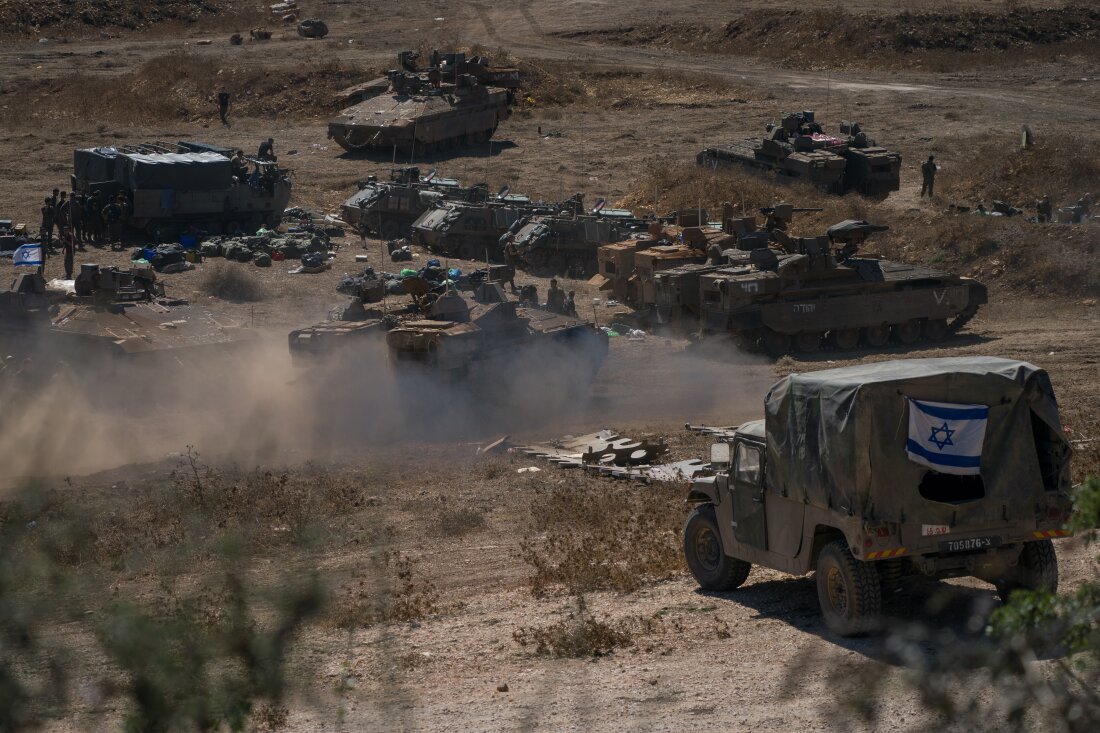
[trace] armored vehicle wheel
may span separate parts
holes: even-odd
[[[1010,570],[1009,575],[995,582],[998,594],[1006,602],[1012,591],[1020,589],[1025,590],[1041,590],[1051,593],[1056,593],[1058,585],[1058,567],[1057,558],[1052,541],[1050,539],[1025,543],[1021,552],[1018,565]]]
[[[879,575],[873,564],[857,560],[850,551],[846,542],[842,539],[832,541],[825,546],[819,555],[816,572],[816,581],[819,601],[824,619],[829,629],[842,636],[854,636],[868,633],[875,625],[881,610],[881,591]]]
[[[919,340],[921,333],[920,321],[915,320],[911,320],[904,323],[896,324],[893,328],[895,336],[900,343],[908,345],[914,343]]]
[[[714,591],[729,591],[745,583],[752,564],[726,555],[723,548],[713,505],[703,504],[694,509],[687,519],[684,531],[684,548],[686,561],[693,576],[703,589]]]
[[[935,342],[943,340],[946,336],[948,332],[948,325],[946,319],[927,319],[924,324],[923,329],[925,337],[929,340]]]
[[[864,340],[870,347],[880,348],[884,346],[888,343],[890,334],[890,327],[882,324],[877,326],[869,326],[864,331]]]
[[[858,346],[860,334],[858,329],[844,329],[831,332],[834,345],[839,349],[844,350],[850,350],[854,349]]]
[[[766,329],[763,338],[763,345],[767,353],[774,357],[779,357],[788,353],[790,349],[791,343],[790,336],[770,329]]]
[[[795,346],[797,351],[807,353],[815,353],[821,349],[822,341],[822,334],[819,332],[801,332],[795,335]]]

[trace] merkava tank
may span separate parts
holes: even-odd
[[[473,298],[464,297],[454,290],[448,290],[420,308],[425,317],[406,321],[386,333],[386,340],[392,362],[401,371],[420,366],[419,375],[444,383],[464,383],[476,390],[488,390],[506,399],[511,397],[509,390],[528,376],[533,379],[532,389],[551,388],[553,382],[574,394],[584,393],[599,370],[608,352],[608,337],[605,332],[579,319],[535,308],[525,308],[507,297],[499,283],[485,283],[476,290]]]
[[[471,187],[464,187],[456,180],[436,176],[434,170],[422,177],[418,167],[406,167],[391,170],[390,181],[379,181],[373,175],[360,185],[360,189],[341,205],[341,218],[359,233],[377,235],[389,240],[404,236],[411,236],[413,223],[427,210],[444,201],[475,203],[488,201],[488,188],[486,184],[477,184]]]
[[[486,141],[494,134],[500,122],[508,117],[519,75],[516,69],[492,69],[484,57],[466,58],[465,54],[434,54],[429,68],[417,68],[418,54],[406,51],[399,54],[400,68],[387,72],[388,90],[343,110],[328,126],[328,137],[346,150],[353,152],[367,149],[396,150],[412,155],[430,155],[462,146]]]
[[[181,229],[193,226],[213,234],[254,232],[262,226],[273,227],[279,222],[291,198],[292,186],[288,173],[272,160],[246,159],[251,171],[236,172],[231,159],[232,149],[191,142],[157,143],[79,149],[74,152],[73,192],[99,196],[103,206],[122,193],[130,205],[128,225],[160,240],[173,241]]]
[[[804,179],[830,193],[841,194],[853,191],[870,196],[884,196],[900,188],[901,154],[877,146],[856,123],[841,122],[839,136],[826,134],[820,124],[816,122],[812,111],[784,114],[779,125],[768,124],[768,134],[763,138],[749,138],[726,145],[704,149],[695,157],[698,165],[712,168],[725,165],[737,165],[776,172],[780,175]]]
[[[864,344],[879,349],[892,340],[906,346],[924,338],[936,342],[961,329],[987,300],[987,288],[971,278],[953,275],[922,266],[884,260],[873,256],[856,256],[860,245],[871,233],[887,229],[864,221],[847,220],[829,228],[825,237],[784,237],[782,254],[767,247],[751,250],[749,261],[699,275],[701,333],[731,333],[747,343],[759,345],[772,355],[781,355],[793,349],[805,353],[818,351],[826,342],[845,351]]]
[[[536,202],[524,195],[510,194],[506,188],[484,202],[476,204],[443,201],[422,214],[412,225],[412,240],[438,255],[476,261],[497,260],[502,256],[502,237],[526,217],[542,214],[553,214],[560,207]]]
[[[151,267],[122,270],[83,263],[75,283],[75,293],[50,291],[39,274],[18,274],[11,289],[0,293],[0,347],[6,355],[30,359],[46,368],[62,363],[78,365],[77,373],[93,377],[137,366],[167,367],[205,358],[256,341],[255,332],[198,306],[166,296]]]
[[[600,245],[623,241],[647,230],[650,220],[636,217],[630,210],[605,208],[602,198],[590,212],[584,213],[583,194],[576,194],[572,200],[573,210],[550,215],[544,214],[521,219],[505,234],[501,244],[504,248],[513,245],[521,265],[532,272],[571,276],[576,278],[590,277],[598,271],[598,249]]]

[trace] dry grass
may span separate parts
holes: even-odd
[[[108,125],[152,124],[176,121],[217,122],[216,92],[224,88],[232,97],[231,117],[289,118],[323,118],[342,107],[334,93],[366,77],[366,72],[330,60],[302,63],[290,68],[277,68],[224,64],[209,56],[188,52],[150,59],[135,70],[118,75],[84,72],[52,79],[16,78],[5,80],[0,100],[13,100],[0,115],[0,120],[14,127],[39,125],[43,122],[99,120]]]
[[[534,570],[528,581],[528,588],[537,598],[560,590],[576,595],[598,590],[635,591],[647,583],[666,578],[683,570],[680,534],[686,512],[681,486],[656,484],[643,487],[627,486],[608,480],[574,474],[567,486],[551,486],[532,482],[536,493],[533,501],[541,510],[531,516],[531,528],[521,544],[521,559]]]
[[[262,283],[251,272],[248,268],[233,264],[219,261],[205,266],[206,271],[203,275],[199,284],[200,291],[214,297],[233,302],[258,302],[266,299],[266,292]]]
[[[422,619],[441,610],[439,594],[433,583],[419,573],[414,559],[396,552],[385,552],[381,559],[375,558],[370,569],[359,568],[350,580],[341,586],[332,604],[328,619],[333,626],[344,629],[352,629],[387,623],[412,621]]]
[[[662,629],[659,618],[634,615],[616,619],[595,617],[589,611],[583,597],[577,597],[577,608],[562,620],[542,627],[520,627],[513,634],[513,639],[523,647],[532,647],[537,655],[565,658],[579,658],[604,656],[616,649],[634,645],[640,637],[657,633]]]
[[[1010,7],[1000,11],[916,12],[857,14],[838,9],[751,10],[722,25],[699,26],[680,23],[643,23],[627,27],[567,34],[571,38],[596,38],[602,42],[694,50],[701,52],[761,56],[795,68],[858,67],[918,68],[935,71],[956,71],[960,68],[1056,61],[1071,55],[1095,59],[1100,51],[1100,10],[1067,4],[1060,8],[1026,9]]]
[[[436,520],[436,532],[445,537],[458,537],[482,530],[487,526],[487,520],[485,514],[481,509],[465,508],[444,508],[440,510]]]

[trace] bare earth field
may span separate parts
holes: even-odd
[[[319,321],[340,299],[333,286],[366,253],[375,269],[392,269],[376,240],[343,239],[331,272],[289,276],[287,268],[215,263],[164,279],[170,291],[255,327],[264,336],[255,354],[146,395],[148,408],[117,417],[65,392],[38,415],[5,416],[0,442],[4,484],[57,493],[59,506],[125,526],[169,526],[154,500],[190,445],[219,471],[287,471],[318,487],[301,506],[321,540],[289,540],[296,523],[257,504],[250,531],[257,555],[246,572],[264,583],[292,566],[319,570],[331,592],[331,611],[304,631],[293,655],[288,718],[258,730],[919,730],[938,729],[904,679],[906,669],[877,638],[844,640],[829,635],[819,617],[813,581],[756,568],[741,591],[701,594],[679,559],[677,532],[686,514],[683,485],[632,486],[558,470],[511,453],[478,459],[476,447],[507,433],[514,443],[612,427],[630,435],[666,435],[677,458],[702,456],[708,443],[682,429],[685,422],[731,425],[761,416],[764,393],[779,376],[797,371],[908,356],[993,355],[1027,360],[1049,370],[1077,448],[1076,481],[1100,466],[1100,320],[1097,222],[1070,229],[949,214],[948,206],[1005,198],[1022,207],[1047,191],[1064,203],[1100,188],[1100,59],[1081,38],[968,53],[941,49],[901,56],[784,57],[779,29],[762,54],[751,43],[692,45],[680,40],[685,29],[717,28],[748,12],[805,9],[807,2],[620,3],[576,0],[353,2],[301,2],[332,29],[324,41],[302,40],[275,20],[273,40],[230,47],[227,36],[258,11],[151,25],[140,30],[76,23],[9,35],[0,47],[0,158],[9,163],[0,183],[0,215],[32,224],[43,196],[69,179],[73,148],[128,141],[193,139],[251,149],[272,135],[282,164],[293,170],[294,204],[332,213],[366,175],[387,175],[390,159],[345,154],[324,135],[337,91],[394,65],[397,50],[438,45],[480,48],[512,58],[533,78],[526,100],[486,147],[417,163],[445,175],[556,200],[580,191],[643,209],[709,206],[728,200],[749,210],[782,199],[827,210],[795,220],[794,230],[808,235],[850,215],[892,225],[875,247],[887,255],[978,276],[990,285],[991,300],[959,338],[933,347],[770,361],[720,345],[695,346],[674,338],[618,339],[585,405],[550,405],[532,415],[447,415],[432,424],[409,412],[382,362],[309,373],[291,368],[284,340],[288,330]],[[825,198],[816,192],[738,174],[704,174],[687,165],[701,147],[756,134],[784,111],[813,109],[829,128],[853,118],[904,159],[901,190],[882,201]],[[147,527],[104,547],[120,530],[97,530],[97,553],[79,562],[116,597],[156,600],[165,592],[156,561],[177,539],[144,540]],[[886,604],[891,618],[975,637],[997,601],[992,589],[975,581],[909,588]],[[579,542],[596,558],[635,573],[639,582],[539,583],[539,560],[560,560],[558,541]],[[575,658],[540,647],[538,631],[590,622],[621,633],[616,644]],[[842,714],[853,668],[889,679],[880,706],[889,727],[851,722]],[[258,303],[230,303],[207,295],[203,278],[212,266],[242,267],[263,289]],[[46,730],[104,729],[126,712],[88,691]],[[1096,576],[1095,551],[1072,540],[1058,544],[1064,589]],[[586,282],[568,281],[584,316],[607,323],[615,313]],[[999,3],[905,3],[912,13],[999,13]],[[919,163],[931,153],[942,166],[934,201],[919,199]],[[208,554],[171,577],[179,595],[218,563]],[[375,592],[407,601],[403,613],[371,614],[356,605]],[[111,661],[90,656],[78,669],[87,690],[112,673]],[[212,96],[224,83],[236,99],[230,129],[219,125]],[[845,13],[891,17],[903,7],[854,0]],[[122,265],[129,255],[93,249],[79,260]],[[1023,124],[1036,134],[1036,153],[1018,151]],[[393,575],[393,554],[412,560],[411,573]],[[70,623],[56,632],[79,646],[81,630]],[[622,532],[646,539],[634,547],[607,537]],[[340,501],[316,498],[330,486],[343,487]],[[946,593],[950,599],[933,610],[922,599]]]

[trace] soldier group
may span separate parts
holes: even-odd
[[[63,248],[66,278],[72,279],[74,250],[84,251],[84,244],[121,246],[123,227],[131,212],[131,206],[125,195],[120,193],[114,198],[101,196],[100,191],[96,190],[89,194],[68,193],[55,188],[50,196],[45,198],[41,211],[40,241],[44,258],[57,253],[54,244],[54,229],[57,233],[57,241]]]

